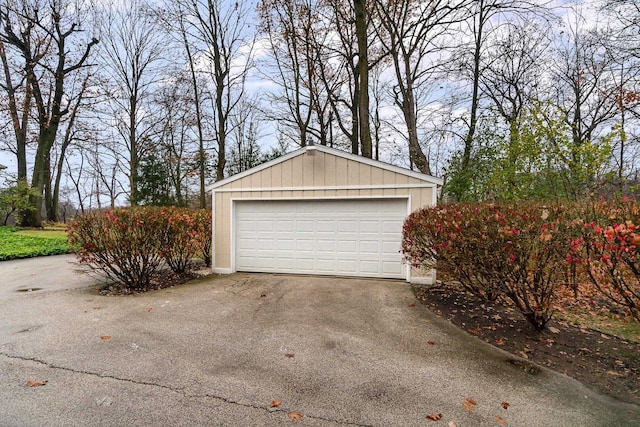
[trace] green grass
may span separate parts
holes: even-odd
[[[66,231],[57,229],[38,230],[34,229],[25,230],[15,227],[8,227],[0,226],[0,261],[4,260],[51,255],[63,254],[71,252],[71,248],[67,241]]]
[[[633,342],[640,343],[640,323],[632,318],[621,318],[610,315],[606,315],[599,313],[564,313],[557,316],[558,318],[582,327],[584,327],[629,341]]]

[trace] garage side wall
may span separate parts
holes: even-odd
[[[213,193],[214,225],[214,270],[220,273],[233,273],[232,252],[233,248],[232,239],[233,218],[232,205],[235,200],[314,199],[397,197],[408,198],[410,212],[425,206],[433,205],[436,201],[436,189],[434,185],[416,178],[337,156],[327,153],[317,152],[313,155],[305,154],[297,156],[231,182],[215,189]]]

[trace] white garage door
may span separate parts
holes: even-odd
[[[405,278],[406,267],[402,263],[400,249],[402,226],[407,213],[407,199],[378,199],[372,200],[354,199],[348,200],[274,201],[236,201],[235,224],[236,271],[249,271],[339,275],[391,278]]]

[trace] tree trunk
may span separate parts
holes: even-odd
[[[224,81],[217,81],[216,96],[216,105],[218,120],[218,130],[217,134],[218,144],[218,158],[216,170],[216,181],[224,180],[224,171],[226,164],[226,120],[223,108],[223,95]]]
[[[413,91],[413,83],[407,80],[407,85],[405,93],[405,97],[402,102],[402,111],[407,125],[408,137],[408,141],[410,160],[418,169],[422,173],[429,175],[431,175],[429,161],[419,144],[417,129],[417,119]]]
[[[128,134],[130,149],[129,163],[130,167],[129,181],[130,189],[130,196],[129,200],[131,206],[138,206],[138,194],[137,187],[139,179],[138,178],[138,165],[139,161],[138,154],[138,142],[136,136],[136,127],[137,119],[136,115],[137,101],[133,95],[130,104],[131,111],[129,116],[129,136]]]
[[[461,164],[461,172],[466,173],[470,163],[472,150],[474,142],[476,129],[479,103],[480,66],[481,52],[483,32],[485,17],[484,0],[479,0],[478,26],[474,41],[473,67],[472,84],[472,92],[471,107],[469,123],[469,128],[464,140],[463,154]]]
[[[206,171],[206,155],[204,145],[204,140],[200,100],[200,93],[198,88],[197,79],[190,46],[186,34],[181,17],[181,31],[189,65],[192,86],[194,93],[194,99],[196,115],[196,125],[198,133],[198,160],[199,182],[199,207],[202,209],[206,207],[206,191],[205,187]]]
[[[369,99],[369,86],[368,79],[369,75],[368,50],[366,0],[354,0],[356,33],[358,48],[358,54],[359,88],[357,101],[358,113],[358,119],[360,139],[361,156],[372,158],[372,144],[370,128]]]

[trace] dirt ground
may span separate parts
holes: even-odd
[[[493,345],[520,357],[575,378],[591,388],[627,402],[640,404],[640,344],[584,327],[577,326],[565,321],[552,320],[545,331],[541,333],[535,331],[524,319],[519,312],[499,303],[489,303],[478,300],[453,284],[440,282],[436,285],[414,285],[414,293],[419,300],[437,314],[469,333]]]

